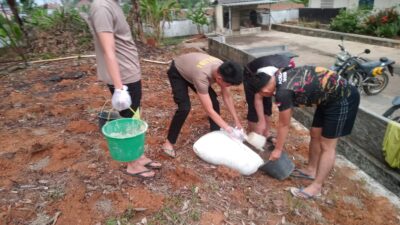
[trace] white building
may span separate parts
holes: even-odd
[[[369,6],[374,9],[383,9],[392,7],[397,6],[399,6],[400,2],[400,0],[309,0],[309,6],[307,7],[314,8],[342,8],[344,7],[350,9],[356,9],[361,5],[365,5]]]

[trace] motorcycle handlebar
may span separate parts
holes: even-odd
[[[343,51],[344,51],[344,47],[340,44],[338,44],[339,48]]]

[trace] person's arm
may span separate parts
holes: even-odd
[[[229,131],[227,132],[231,132],[229,126],[222,118],[213,108],[211,99],[208,93],[206,94],[204,94],[198,93],[199,98],[202,105],[208,116],[219,126],[223,129]]]
[[[110,32],[98,32],[97,35],[99,39],[104,55],[105,62],[107,67],[108,74],[111,76],[115,89],[122,89],[123,85],[121,79],[119,68],[119,66],[116,55],[115,50],[115,45],[114,34]]]
[[[255,132],[261,135],[263,135],[266,126],[266,122],[264,114],[263,96],[259,95],[261,94],[256,93],[254,97],[254,105],[258,119],[258,120],[257,124],[255,128]]]
[[[242,128],[242,126],[238,116],[237,115],[234,105],[233,99],[229,90],[230,89],[226,87],[222,87],[221,89],[221,93],[223,98],[223,100],[227,107],[235,122],[235,126],[240,129]]]
[[[269,160],[275,160],[279,159],[283,150],[284,144],[286,140],[289,130],[291,117],[292,115],[292,108],[289,108],[285,110],[280,112],[279,113],[279,117],[277,131],[277,140],[275,146],[275,147],[269,158]]]

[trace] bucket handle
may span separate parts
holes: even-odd
[[[138,107],[136,111],[134,110],[130,107],[128,108],[132,111],[133,115],[132,118],[135,119],[136,119],[140,120],[141,116],[140,111],[140,107]],[[106,100],[101,109],[100,113],[103,113],[104,111],[104,107],[105,109],[106,104],[110,102],[109,100]],[[107,118],[107,123],[110,119],[111,115],[111,111],[116,109],[111,107],[111,109],[108,113]]]
[[[140,112],[140,107],[138,107],[136,111],[134,110],[130,107],[129,108],[133,113],[132,119],[135,119],[140,120],[141,117]]]
[[[104,109],[107,103],[111,101],[107,100],[106,100],[101,109],[100,113],[103,113],[104,111]],[[108,110],[107,121],[106,121],[107,123],[110,119],[112,110],[114,110],[111,106],[111,110],[109,112]]]

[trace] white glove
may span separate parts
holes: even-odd
[[[243,130],[243,129],[234,128],[230,126],[226,129],[222,129],[222,128],[220,129],[227,133],[228,136],[234,139],[238,140],[242,142],[245,140],[246,136]]]
[[[117,110],[117,111],[121,111],[129,108],[131,104],[131,98],[128,91],[128,87],[125,85],[124,84],[122,89],[115,89],[114,93],[112,97],[112,104],[113,108]]]
[[[245,134],[243,129],[240,129],[236,127],[232,129],[232,131],[234,138],[235,138],[243,142],[247,137],[246,137],[247,135]]]

